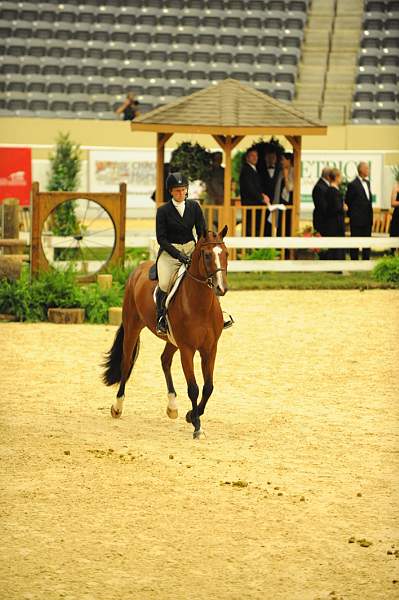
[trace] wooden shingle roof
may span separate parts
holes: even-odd
[[[326,126],[315,120],[307,117],[288,103],[277,100],[268,95],[234,79],[227,79],[217,84],[196,92],[146,113],[132,122],[132,130],[153,131],[166,133],[189,132],[231,135],[247,135],[261,133],[287,133],[291,135],[324,135],[327,130]]]

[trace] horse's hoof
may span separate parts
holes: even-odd
[[[178,416],[178,409],[172,409],[168,407],[167,408],[166,413],[169,418],[172,419],[176,419]]]
[[[120,411],[114,408],[113,404],[111,407],[111,413],[112,417],[116,419],[121,417],[122,413],[122,411]]]
[[[194,431],[193,435],[193,439],[197,440],[203,438],[201,437],[206,437],[205,434],[205,432],[201,429]]]
[[[191,417],[192,413],[191,409],[190,411],[187,412],[186,417],[186,422],[188,423],[192,423]]]

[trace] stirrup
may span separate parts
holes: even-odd
[[[224,320],[223,329],[227,329],[232,327],[235,321],[231,315],[229,315],[229,320],[225,321]]]
[[[166,335],[167,333],[167,329],[165,316],[163,315],[161,315],[157,321],[156,328],[156,333]]]

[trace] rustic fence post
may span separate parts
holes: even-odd
[[[3,202],[3,238],[8,239],[19,239],[19,199],[15,198],[6,198]],[[4,254],[18,254],[21,250],[15,246],[4,247]]]

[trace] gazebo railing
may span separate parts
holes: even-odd
[[[290,229],[286,226],[292,221],[292,206],[288,205],[285,210],[276,210],[267,215],[267,207],[253,206],[242,206],[237,203],[231,207],[231,222],[234,230],[229,231],[229,236],[233,236],[262,237],[266,235],[266,231],[267,219],[270,219],[270,227],[269,232],[272,237],[279,235],[284,238]],[[224,207],[219,205],[203,205],[202,207],[207,225],[208,229],[213,230],[221,229],[224,224]],[[285,259],[285,252],[281,252],[281,259]],[[242,257],[244,257],[246,250],[241,250]],[[234,259],[236,252],[234,248]]]

